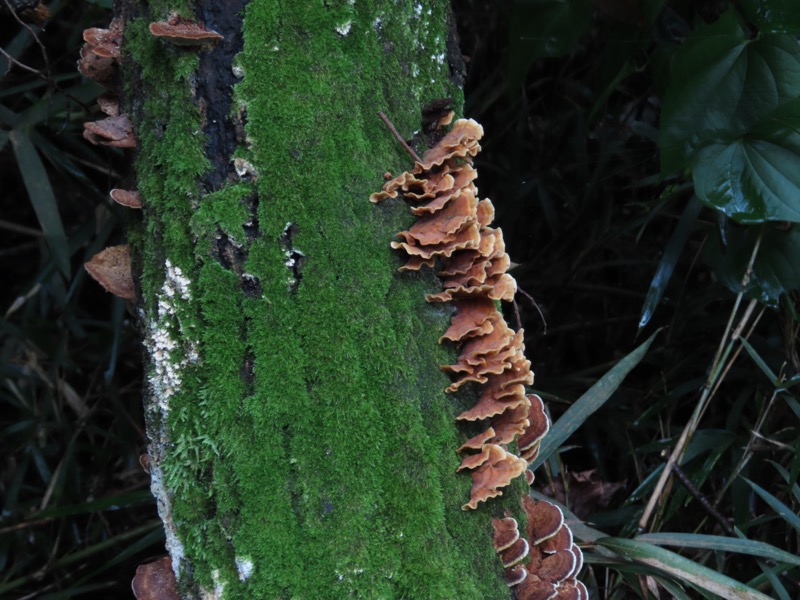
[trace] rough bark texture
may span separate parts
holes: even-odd
[[[448,380],[436,366],[453,362],[454,351],[436,342],[449,323],[448,308],[423,301],[439,285],[431,275],[397,274],[401,261],[387,244],[411,219],[399,203],[369,204],[368,195],[381,187],[384,171],[401,172],[410,162],[375,115],[383,109],[408,138],[420,128],[420,109],[430,101],[459,94],[460,54],[450,42],[448,3],[381,0],[181,2],[124,0],[117,8],[126,21],[123,51],[124,104],[133,121],[138,142],[135,177],[144,203],[141,220],[131,228],[148,367],[147,409],[153,488],[166,529],[169,550],[185,597],[268,598],[508,598],[501,567],[493,549],[490,517],[508,510],[518,517],[521,482],[477,511],[462,511],[472,480],[454,471],[460,462],[454,449],[473,432],[458,429],[453,417],[475,400],[444,395]],[[167,18],[173,10],[225,35],[224,41],[205,50],[175,46],[149,35],[148,23]]]

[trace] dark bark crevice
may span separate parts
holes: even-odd
[[[213,47],[200,53],[200,62],[196,77],[195,91],[198,104],[203,107],[205,120],[204,131],[206,137],[205,154],[213,168],[203,176],[203,184],[207,192],[219,190],[229,181],[238,181],[232,162],[233,155],[239,142],[237,133],[240,129],[231,117],[231,108],[233,100],[233,87],[239,81],[232,69],[235,57],[243,49],[242,13],[249,0],[228,0],[224,2],[196,2],[195,11],[198,19],[207,28],[222,34],[225,38]]]

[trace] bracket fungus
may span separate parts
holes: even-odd
[[[117,203],[123,206],[134,209],[142,209],[142,202],[141,197],[138,191],[132,191],[115,188],[110,191],[109,196]]]
[[[143,564],[137,567],[136,574],[132,581],[132,590],[136,600],[180,600],[176,578],[172,565],[172,561],[169,555],[152,562]]]
[[[83,31],[83,39],[89,46],[92,52],[101,57],[118,59],[122,53],[120,49],[123,35],[123,21],[119,18],[114,18],[109,25],[108,29],[96,28],[90,28]]]
[[[523,497],[523,505],[529,520],[525,538],[521,536],[516,520],[511,517],[491,520],[494,530],[493,545],[503,564],[505,579],[509,587],[515,588],[517,600],[542,600],[554,598],[561,600],[588,600],[588,592],[583,584],[576,579],[583,565],[582,550],[574,544],[571,532],[565,524],[560,510],[550,503],[533,501],[530,497]],[[544,540],[536,538],[542,533],[535,530],[543,525],[549,536]],[[545,515],[543,519],[532,513],[541,508]],[[538,524],[531,526],[532,519]]]
[[[125,114],[120,116],[110,117],[96,121],[84,123],[84,130],[83,137],[93,144],[124,148],[132,148],[136,147],[136,143],[131,122]]]
[[[136,294],[131,269],[131,259],[128,245],[110,246],[93,256],[84,266],[89,274],[109,292],[127,300],[135,300]]]
[[[500,228],[490,228],[495,212],[490,199],[480,199],[474,181],[478,175],[471,161],[480,150],[481,126],[473,120],[459,119],[445,136],[406,172],[384,183],[382,190],[369,196],[372,203],[402,196],[418,219],[407,231],[399,232],[391,247],[403,251],[408,259],[399,271],[414,271],[426,266],[437,270],[444,291],[426,296],[427,302],[452,302],[456,312],[439,342],[452,342],[460,352],[456,364],[440,366],[454,378],[445,391],[457,394],[463,385],[479,384],[479,400],[455,418],[459,421],[486,421],[486,429],[459,446],[458,452],[473,452],[464,457],[457,471],[469,471],[473,481],[468,502],[461,508],[474,509],[489,498],[502,495],[502,489],[523,472],[529,485],[534,477],[526,468],[537,457],[540,443],[550,426],[540,396],[526,393],[525,387],[534,384],[531,363],[525,358],[524,331],[510,329],[495,301],[512,301],[517,291],[515,279],[507,272],[511,265]],[[501,556],[508,585],[516,588],[518,599],[557,598],[589,598],[585,586],[575,580],[583,558],[559,510],[555,505],[523,498],[528,518],[527,539],[520,538],[513,518],[495,519],[495,548]],[[520,456],[516,456],[507,447],[517,440]]]
[[[197,46],[216,42],[225,38],[222,35],[215,31],[207,29],[201,24],[181,17],[177,15],[172,15],[167,21],[163,21],[150,23],[149,28],[150,33],[154,36],[176,45],[183,46]]]

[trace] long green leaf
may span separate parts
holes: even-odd
[[[730,552],[755,556],[781,561],[800,566],[800,557],[760,541],[711,535],[684,533],[651,533],[637,536],[636,540],[650,543],[661,546],[687,547]]]
[[[787,506],[772,494],[760,486],[746,478],[743,478],[764,501],[780,515],[780,517],[800,533],[800,517],[791,508]]]
[[[620,538],[602,538],[596,543],[616,552],[620,555],[640,563],[645,564],[725,599],[732,600],[768,600],[769,597],[752,588],[682,556],[649,543],[638,540],[632,540]]]
[[[34,146],[26,132],[14,128],[9,135],[16,157],[18,166],[31,202],[43,231],[54,262],[62,274],[68,279],[70,275],[69,252],[67,240],[57,206],[56,199],[44,166]]]
[[[642,310],[639,323],[639,330],[648,324],[657,307],[670,280],[676,265],[701,210],[704,205],[693,195],[685,209],[672,235],[665,248],[657,269],[649,288]]]
[[[541,444],[539,455],[531,464],[531,468],[535,469],[545,461],[549,456],[561,446],[566,439],[584,423],[587,418],[597,410],[609,399],[632,369],[641,361],[660,330],[654,332],[648,339],[633,351],[622,359],[574,403],[570,407],[553,426]]]

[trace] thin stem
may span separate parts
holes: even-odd
[[[717,388],[716,384],[723,372],[727,372],[723,367],[741,331],[753,310],[747,310],[739,325],[731,336],[732,326],[751,276],[755,259],[757,255],[763,235],[763,230],[757,239],[747,267],[743,276],[740,289],[719,346],[697,404],[689,420],[685,426],[650,497],[638,524],[639,530],[644,530],[647,526],[649,520],[658,503],[662,500],[662,495],[673,471],[673,467],[680,461],[687,446],[695,431],[704,412]]]
[[[378,114],[395,138],[412,157],[417,162],[422,162],[422,160],[400,135],[397,130],[385,114],[381,111],[379,111]]]

